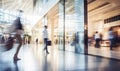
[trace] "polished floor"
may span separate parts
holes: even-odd
[[[66,51],[65,52],[61,51],[58,50],[57,47],[51,48],[53,47],[49,47],[49,50],[50,54],[46,54],[44,50],[43,51],[43,46],[31,44],[32,45],[23,45],[21,49],[19,54],[19,58],[21,58],[21,60],[15,62],[14,60],[13,62],[13,56],[15,52],[17,43],[16,45],[14,45],[13,49],[12,49],[9,51],[4,52],[0,52],[0,71],[120,71],[120,63],[119,61],[111,60],[103,58],[92,56],[81,54],[76,54],[72,52]]]
[[[105,57],[109,58],[118,59],[120,60],[120,46],[118,47],[114,47],[113,50],[110,50],[110,47],[104,47],[96,48],[93,46],[89,46],[88,51],[89,54],[91,54]]]

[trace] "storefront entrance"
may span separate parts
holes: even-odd
[[[51,30],[51,39],[54,47],[55,46],[57,45],[59,50],[71,51],[73,52],[80,53],[84,53],[84,1],[82,0],[66,0],[64,4],[64,1],[61,0],[57,5],[48,12],[46,16],[47,16],[48,23],[47,21],[48,26],[50,26]]]

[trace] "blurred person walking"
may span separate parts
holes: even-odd
[[[19,44],[16,51],[14,55],[14,60],[21,60],[18,58],[18,54],[20,49],[22,45],[22,40],[21,35],[23,32],[23,27],[20,20],[20,18],[19,16],[16,20],[16,24],[15,27],[16,25],[15,32],[16,32],[15,37],[18,41]]]
[[[100,36],[98,32],[96,30],[95,36],[94,34],[95,43],[95,47],[98,48],[100,47]]]
[[[74,38],[75,44],[75,53],[80,53],[81,52],[80,45],[79,46],[80,41],[79,32],[76,32],[75,35],[75,40]]]
[[[20,60],[20,58],[18,58],[18,54],[20,49],[22,45],[22,41],[21,34],[23,33],[23,29],[20,19],[20,17],[18,17],[14,22],[10,29],[9,28],[9,33],[13,33],[14,32],[15,33],[14,37],[11,37],[11,35],[5,43],[5,49],[8,50],[12,49],[13,48],[14,40],[15,39],[19,40],[18,41],[18,44],[17,49],[14,55],[13,59],[16,61],[16,60]],[[13,28],[14,28],[14,29],[13,30]]]
[[[45,49],[47,54],[48,53],[49,54],[47,46],[48,37],[47,26],[44,26],[43,34],[44,44],[44,51]]]
[[[38,38],[36,38],[36,44],[38,44]]]
[[[23,32],[23,27],[21,23],[20,16],[20,14],[18,18],[17,16],[17,18],[13,23],[9,30],[9,33],[13,33],[14,32],[15,33],[14,37],[8,40],[5,45],[6,47],[7,49],[8,47],[8,50],[12,48],[14,43],[14,39],[17,39],[18,43],[18,45],[15,53],[13,58],[15,62],[16,61],[21,59],[19,57],[18,59],[18,54],[22,45],[22,40],[21,35]],[[21,10],[20,11],[21,13]],[[12,42],[11,43],[11,41],[12,41]]]
[[[15,60],[13,61],[20,60],[20,58],[18,58],[18,54],[22,45],[22,40],[21,35],[23,32],[23,28],[20,18],[23,11],[21,10],[19,10],[19,17],[16,19],[14,25],[15,23],[15,34],[16,32],[15,37],[17,39],[19,44],[18,43],[17,49],[15,53],[13,59]]]
[[[110,43],[110,50],[113,50],[113,47],[115,44],[114,36],[115,37],[114,35],[113,28],[111,27],[108,32],[108,36]]]

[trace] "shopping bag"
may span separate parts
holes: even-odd
[[[51,46],[49,45],[51,45],[51,41],[49,39],[47,42],[47,45]]]
[[[8,50],[12,49],[14,42],[14,38],[12,37],[8,39],[5,43],[5,49]]]

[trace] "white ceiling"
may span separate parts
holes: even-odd
[[[87,20],[94,22],[92,21],[97,21],[103,19],[111,17],[111,16],[117,14],[115,15],[120,14],[119,11],[120,13],[120,0],[87,0],[88,2],[88,17],[89,19]],[[9,10],[15,11],[19,10],[23,10],[25,14],[33,14],[34,7],[34,3],[33,2],[37,1],[35,0],[0,0],[0,8],[2,8],[6,10],[6,9]],[[114,14],[111,14],[112,13]]]
[[[94,22],[108,18],[116,15],[120,14],[120,0],[87,0],[90,1],[94,1],[88,4],[88,21],[90,22]]]
[[[1,6],[0,7],[6,10],[15,11],[22,10],[25,11],[23,12],[27,14],[31,13],[29,14],[33,13],[33,0],[0,0],[0,4]]]

